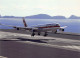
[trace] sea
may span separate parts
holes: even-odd
[[[33,27],[39,25],[52,24],[56,23],[60,24],[61,27],[66,26],[67,26],[67,29],[66,27],[64,32],[78,33],[80,33],[80,19],[26,19],[28,18],[25,19],[28,26],[29,27]],[[0,18],[0,23],[2,24],[15,26],[19,26],[24,27],[23,23],[22,18]],[[11,27],[5,26],[1,26],[0,24],[0,29],[14,29]]]

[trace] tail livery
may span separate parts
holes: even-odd
[[[27,26],[25,19],[23,18],[24,27],[28,27]]]

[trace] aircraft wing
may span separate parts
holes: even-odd
[[[21,29],[27,30],[31,30],[33,29],[29,27],[25,27],[15,26],[9,25],[1,24],[0,22],[0,25],[5,26],[12,27],[18,30]]]
[[[4,26],[13,27],[17,27],[15,26],[9,25],[1,24],[0,22],[0,25]]]
[[[62,26],[64,27],[59,27],[63,29],[67,27],[68,26]]]

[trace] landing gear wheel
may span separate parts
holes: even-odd
[[[34,36],[35,34],[36,33],[32,33],[31,36]]]
[[[47,36],[48,35],[46,31],[44,35],[45,36]]]
[[[49,34],[44,34],[44,36],[47,36]]]
[[[37,34],[40,35],[40,33]]]
[[[56,34],[57,33],[57,29],[54,33]]]

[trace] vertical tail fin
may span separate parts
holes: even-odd
[[[27,26],[25,19],[23,18],[24,27],[28,27]]]

